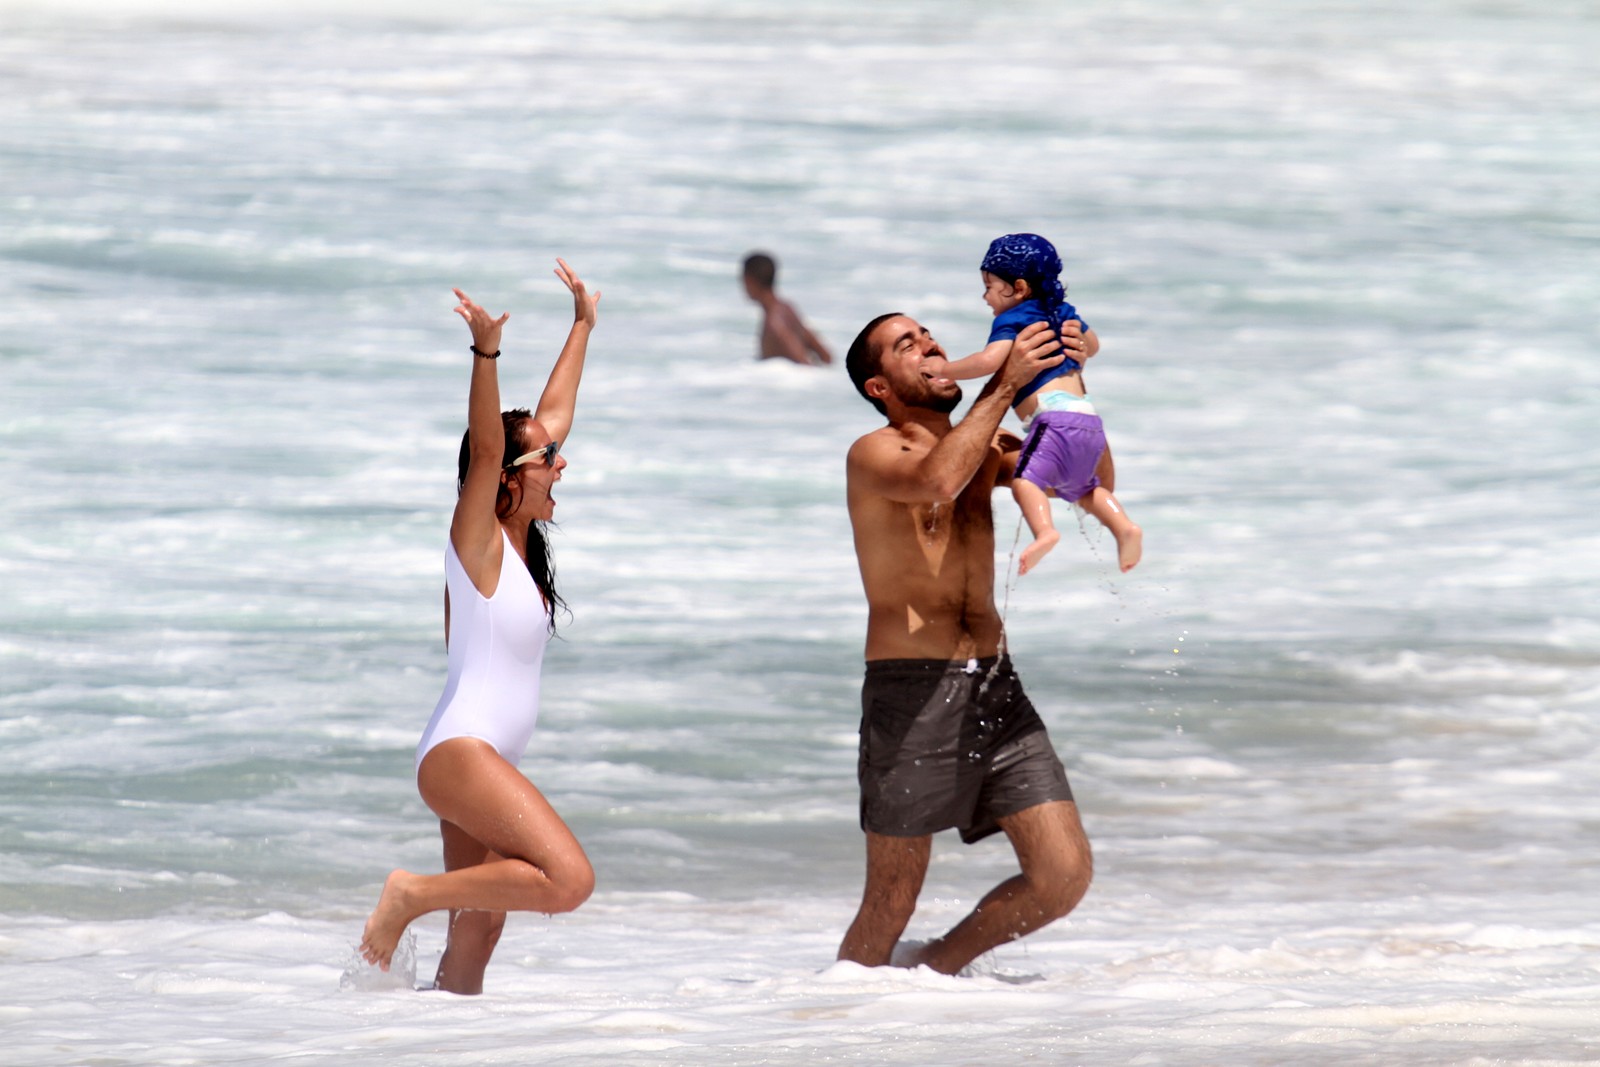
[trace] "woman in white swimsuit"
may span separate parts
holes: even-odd
[[[450,909],[449,939],[436,976],[436,988],[467,994],[481,993],[484,972],[509,911],[564,912],[578,908],[592,892],[594,875],[583,848],[544,796],[517,768],[538,719],[540,665],[558,606],[542,525],[554,515],[551,490],[568,463],[557,452],[569,429],[600,294],[589,295],[579,278],[559,259],[556,274],[574,296],[575,322],[535,409],[501,412],[497,374],[501,332],[508,313],[496,319],[457,289],[458,312],[471,328],[473,357],[468,428],[460,459],[459,493],[446,554],[446,631],[449,656],[449,680],[417,749],[417,781],[422,798],[441,820],[445,872],[434,876],[392,871],[364,931],[361,953],[385,970],[408,923],[435,910]]]

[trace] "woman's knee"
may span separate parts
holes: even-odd
[[[574,911],[589,899],[595,887],[595,878],[592,866],[584,859],[571,864],[556,872],[547,872],[550,882],[547,896],[539,910],[552,914],[564,913]]]

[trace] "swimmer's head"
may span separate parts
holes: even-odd
[[[996,308],[996,300],[991,299],[987,284],[989,278],[997,279],[1011,288],[1012,292],[996,294],[1002,302],[1012,300],[1011,307],[1020,302],[1016,297],[1024,281],[1028,290],[1027,295],[1039,300],[1049,309],[1065,303],[1066,293],[1060,278],[1062,262],[1054,246],[1043,237],[1028,233],[1003,235],[991,242],[980,268],[986,279],[985,301],[997,312],[1006,308]]]
[[[746,257],[743,263],[743,278],[747,293],[753,298],[759,293],[770,292],[775,286],[777,267],[775,259],[769,254],[762,252],[753,252]]]

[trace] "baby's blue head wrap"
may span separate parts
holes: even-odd
[[[1053,312],[1066,302],[1065,290],[1060,280],[1063,265],[1057,251],[1049,241],[1035,234],[1019,233],[998,237],[990,245],[981,266],[982,270],[1000,277],[1009,282],[1025,279],[1029,282],[1035,296],[1048,312]]]

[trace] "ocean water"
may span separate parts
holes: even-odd
[[[20,1066],[382,1061],[411,1064],[1567,1064],[1600,1060],[1600,531],[1600,319],[1600,18],[1590,3],[1475,0],[990,5],[962,2],[289,4],[0,1],[0,1046]],[[1037,572],[1004,588],[1011,651],[1067,765],[1097,854],[1097,882],[1073,916],[951,978],[832,962],[861,890],[853,765],[864,612],[843,504],[843,452],[877,421],[841,372],[754,362],[755,315],[736,278],[750,248],[777,253],[781,287],[840,354],[862,322],[887,309],[919,315],[955,353],[987,336],[976,265],[992,236],[1026,228],[1058,241],[1072,296],[1105,345],[1088,372],[1118,459],[1119,496],[1147,532],[1145,563],[1122,577],[1108,537],[1059,513],[1067,536]],[[525,769],[569,819],[597,866],[599,890],[575,915],[512,917],[480,999],[421,992],[444,943],[438,916],[416,923],[415,975],[341,981],[388,870],[438,870],[437,829],[413,788],[412,749],[442,684],[441,562],[469,362],[450,287],[512,313],[501,367],[507,399],[532,401],[565,331],[571,303],[549,271],[559,254],[604,294],[560,500],[555,552],[571,614],[547,659],[544,711]],[[943,836],[909,937],[936,935],[1012,868],[1003,841],[966,848]],[[1011,556],[1015,511],[997,498],[1000,566]]]

